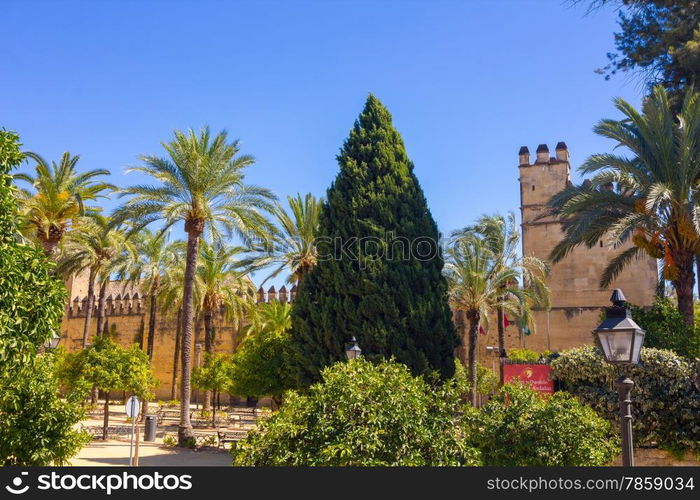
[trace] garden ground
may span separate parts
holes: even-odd
[[[141,442],[139,446],[139,466],[231,466],[231,457],[227,451],[209,449],[196,451],[182,448],[165,446],[159,440],[154,443],[147,443]],[[88,444],[69,463],[73,466],[129,466],[129,440],[96,440]]]

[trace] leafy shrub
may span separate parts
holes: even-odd
[[[569,394],[560,392],[550,396],[544,396],[524,386],[507,384],[502,389],[498,397],[492,398],[481,411],[468,414],[467,418],[474,429],[470,434],[472,445],[479,448],[484,465],[495,466],[601,466],[611,462],[619,452],[619,445],[613,427],[590,408],[582,404]]]
[[[527,349],[523,349],[516,348],[508,350],[508,359],[519,362],[528,363],[537,363],[544,359],[549,358],[552,354],[551,352],[546,350],[541,353],[533,350]]]
[[[686,324],[683,317],[671,300],[667,298],[657,298],[651,308],[644,308],[636,306],[631,306],[634,319],[646,332],[644,344],[647,347],[673,350],[679,356],[693,358],[700,358],[700,325],[691,326]]]
[[[232,446],[233,464],[241,466],[405,466],[478,464],[478,452],[465,445],[461,426],[455,425],[454,418],[461,406],[458,389],[454,381],[432,386],[421,378],[414,378],[406,366],[390,361],[374,364],[362,358],[347,362],[336,363],[322,371],[322,382],[312,385],[304,395],[292,391],[286,395],[285,403],[244,440]]]
[[[63,465],[85,445],[91,440],[91,436],[73,427],[84,417],[84,412],[76,398],[63,400],[58,397],[59,386],[52,372],[50,356],[39,356],[32,358],[22,371],[11,374],[0,372],[0,465],[44,466],[52,464]]]
[[[178,445],[178,441],[177,436],[173,435],[165,435],[163,438],[163,443],[164,445],[174,447]]]
[[[689,361],[670,351],[650,348],[642,348],[639,365],[626,367],[614,366],[607,363],[598,349],[592,346],[586,346],[563,352],[560,357],[552,362],[552,377],[563,383],[566,389],[591,407],[599,414],[615,424],[619,423],[619,398],[614,381],[623,373],[635,381],[631,395],[633,403],[633,433],[636,444],[657,444],[663,447],[698,450],[700,438],[700,391],[697,384],[698,363]]]

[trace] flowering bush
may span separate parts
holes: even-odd
[[[619,399],[614,381],[623,373],[631,378],[635,384],[632,390],[634,439],[636,444],[657,444],[662,447],[674,449],[700,449],[700,391],[697,384],[698,363],[680,357],[670,351],[643,347],[638,365],[626,367],[609,365],[598,349],[592,346],[585,346],[563,352],[560,357],[552,362],[552,377],[562,383],[566,389],[591,407],[599,414],[612,422],[619,423]]]

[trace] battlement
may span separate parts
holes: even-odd
[[[534,164],[530,164],[530,153],[527,146],[522,146],[518,152],[519,160],[519,167],[541,164],[553,164],[565,162],[569,163],[569,154],[567,145],[563,140],[557,143],[555,150],[555,156],[550,156],[549,148],[547,144],[539,144],[536,150],[536,160]]]
[[[268,303],[276,300],[282,303],[292,302],[296,298],[297,290],[297,285],[293,285],[289,292],[284,284],[278,292],[273,285],[268,289],[267,294],[261,286],[257,292],[257,303]]]
[[[130,292],[111,294],[106,297],[105,304],[106,316],[112,317],[117,316],[145,315],[147,305],[145,296],[137,289],[132,287]],[[297,288],[295,284],[289,291],[284,285],[277,291],[273,285],[266,291],[261,286],[256,293],[256,303],[267,303],[276,300],[283,303],[291,302],[296,298]],[[67,318],[85,317],[88,307],[88,296],[75,296],[65,309]],[[97,316],[98,306],[98,296],[93,295],[93,316]],[[121,286],[122,282],[116,281],[110,283],[110,288],[115,288],[115,284]]]
[[[132,295],[127,292],[123,295],[119,294],[115,296],[109,295],[106,299],[105,311],[107,316],[119,316],[140,315],[145,313],[145,304],[142,296],[137,292]],[[88,296],[80,297],[76,296],[67,307],[66,314],[69,317],[85,317],[88,309]],[[96,316],[99,306],[98,301],[98,297],[94,296],[92,315]]]

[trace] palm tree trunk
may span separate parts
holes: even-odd
[[[89,273],[88,286],[87,297],[86,314],[84,323],[83,340],[83,348],[86,348],[89,340],[89,332],[90,324],[92,317],[92,312],[94,305],[94,291],[95,277],[96,273],[94,269],[90,269]]]
[[[213,316],[211,311],[205,311],[204,316],[205,342],[205,353],[209,356],[211,356],[213,343],[212,341],[213,333]],[[204,392],[203,411],[209,411],[211,407],[212,391],[208,390]]]
[[[187,220],[185,229],[188,234],[185,274],[184,279],[182,315],[182,359],[181,382],[180,421],[178,432],[178,444],[183,447],[187,446],[194,437],[190,416],[191,380],[193,323],[194,310],[193,305],[193,288],[196,269],[200,236],[203,231],[204,222],[200,220],[191,221]]]
[[[37,236],[42,246],[44,252],[48,257],[53,258],[56,252],[58,246],[63,235],[63,231],[55,227],[50,227],[48,231],[48,236],[44,236],[44,232],[37,231]]]
[[[468,366],[467,352],[468,338],[468,331],[466,327],[465,315],[464,311],[458,309],[455,314],[455,321],[457,330],[459,335],[461,339],[461,344],[458,349],[459,358],[463,366],[466,367]]]
[[[171,396],[171,400],[175,400],[177,392],[177,381],[178,363],[180,354],[181,342],[182,311],[181,308],[178,308],[176,330],[175,346],[174,350],[173,371],[172,379]]]
[[[107,440],[108,438],[109,414],[109,410],[110,392],[105,390],[105,398],[103,414],[103,440]]]
[[[497,307],[498,334],[499,360],[499,380],[501,387],[504,383],[504,363],[507,356],[505,345],[505,322],[504,320],[505,316],[504,311],[502,307]]]
[[[97,336],[101,336],[105,334],[106,314],[106,292],[107,288],[108,280],[105,280],[101,285],[99,294],[97,314]]]
[[[155,287],[152,287],[150,295],[149,316],[149,326],[147,344],[147,353],[151,364],[153,360],[156,322],[157,309],[156,311],[156,291]]]
[[[685,251],[678,251],[672,255],[675,263],[678,269],[678,277],[672,282],[676,292],[678,303],[678,310],[682,315],[687,325],[693,326],[694,322],[694,300],[693,296],[695,280],[694,269],[695,257],[692,253]]]
[[[478,380],[477,375],[477,370],[476,351],[477,347],[480,316],[478,312],[471,312],[468,314],[469,322],[468,357],[468,374],[471,387],[470,388],[470,395],[472,406],[477,407],[477,384]]]

